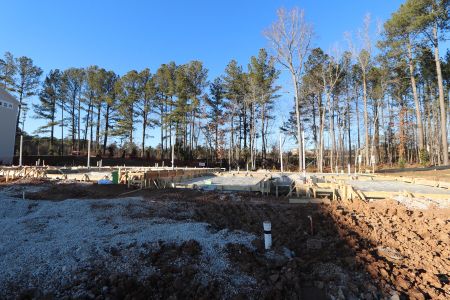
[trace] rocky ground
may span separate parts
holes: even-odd
[[[24,227],[0,229],[0,240],[15,230],[22,230],[19,243],[2,241],[7,245],[39,245],[52,249],[41,254],[41,260],[31,264],[23,257],[35,257],[24,251],[17,256],[8,256],[8,250],[0,247],[0,255],[5,265],[26,270],[0,277],[0,289],[4,298],[33,298],[154,299],[213,299],[274,298],[297,299],[396,299],[445,299],[449,297],[449,214],[445,211],[408,210],[395,202],[361,203],[334,203],[330,206],[289,204],[286,199],[257,196],[253,194],[230,194],[187,190],[139,191],[112,199],[129,191],[121,186],[107,186],[39,183],[35,186],[28,184],[12,186],[4,185],[0,191],[5,205],[0,206],[0,222],[9,223],[14,216]],[[270,252],[263,249],[262,223],[265,219],[272,222],[273,248]],[[71,235],[57,226],[64,219],[68,228],[79,227],[86,237]],[[87,245],[73,255],[74,260],[65,261],[71,243]],[[29,274],[52,277],[46,286]],[[47,272],[36,273],[32,268],[40,268],[46,264],[55,265],[61,269],[42,268]],[[66,232],[68,246],[54,242],[65,236],[61,232]],[[65,213],[64,205],[80,212]],[[48,220],[58,214],[62,216],[59,222]],[[51,257],[66,263],[50,262]],[[25,188],[27,200],[21,200]],[[43,237],[43,242],[29,243]],[[18,211],[15,215],[6,211]]]
[[[396,290],[400,295],[407,296],[411,299],[450,299],[450,209],[435,209],[421,210],[409,209],[393,200],[384,200],[367,204],[362,202],[358,202],[343,204],[335,204],[328,208],[339,227],[339,234],[356,252],[356,260],[358,264],[364,265],[371,276],[385,291]]]

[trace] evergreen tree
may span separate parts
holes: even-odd
[[[57,103],[61,96],[61,72],[57,69],[49,72],[44,81],[42,89],[39,94],[39,104],[33,106],[34,108],[35,118],[45,120],[46,124],[40,127],[36,131],[36,133],[50,133],[49,154],[53,154],[54,140],[54,127],[59,123],[56,121]]]
[[[13,90],[14,88],[14,79],[16,75],[17,71],[17,66],[13,56],[10,52],[6,52],[4,55],[4,59],[0,59],[0,87],[1,87],[6,90]]]
[[[134,70],[128,72],[122,77],[118,81],[116,85],[116,91],[118,98],[117,106],[116,107],[118,114],[115,119],[115,126],[113,134],[127,140],[128,150],[131,150],[134,146],[134,139],[133,133],[135,129],[136,105],[140,97],[141,90],[140,89],[140,77],[138,72]]]
[[[15,59],[15,63],[17,70],[17,74],[13,79],[13,83],[11,89],[17,94],[19,103],[19,109],[17,117],[16,128],[17,128],[16,133],[18,135],[23,131],[25,123],[28,106],[27,99],[37,94],[40,82],[40,77],[42,73],[42,69],[34,65],[33,60],[27,57],[23,56]],[[16,150],[17,148],[17,135],[16,137]],[[20,129],[20,123],[23,126]]]
[[[70,114],[70,122],[69,127],[71,139],[71,151],[76,151],[74,150],[80,151],[80,140],[81,122],[82,92],[84,83],[86,79],[85,75],[85,70],[81,68],[70,68],[65,70],[62,74],[62,83],[65,87],[65,93],[66,103],[67,109]]]
[[[214,157],[217,162],[219,150],[219,130],[220,126],[224,124],[223,111],[225,102],[224,101],[225,92],[223,82],[221,78],[217,77],[210,85],[210,97],[205,97],[205,101],[209,108],[210,112],[208,115],[209,122],[207,123],[213,128],[214,136]]]

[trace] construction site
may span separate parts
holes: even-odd
[[[450,0],[330,1],[174,1],[29,1],[2,1],[0,57],[0,300],[103,300],[186,299],[427,300],[450,300],[450,158],[449,134],[450,70]]]
[[[450,295],[450,179],[450,169],[426,169],[369,174],[304,173],[226,170],[217,168],[83,167],[18,166],[0,168],[0,231],[0,294],[4,298],[35,299],[51,298],[66,299],[187,299],[262,299],[448,299]]]

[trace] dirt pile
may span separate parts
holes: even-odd
[[[401,295],[408,296],[412,299],[448,299],[450,295],[450,264],[449,260],[450,254],[450,213],[450,209],[432,210],[410,210],[394,201],[386,200],[367,204],[360,201],[343,205],[334,205],[329,209],[339,227],[339,233],[356,252],[356,259],[359,264],[365,265],[372,278],[378,282],[387,292],[396,291]]]
[[[123,187],[112,188],[93,185],[59,184],[50,186],[47,190],[30,191],[27,198],[39,199],[22,204],[20,200],[10,201],[11,208],[20,204],[23,220],[34,235],[49,227],[58,228],[56,221],[38,219],[48,206],[60,218],[66,218],[71,226],[99,226],[96,230],[83,230],[84,234],[91,234],[85,242],[104,245],[101,259],[87,260],[65,284],[56,286],[50,295],[99,299],[149,298],[161,299],[172,298],[195,299],[233,298],[274,299],[383,299],[397,296],[415,299],[445,299],[449,297],[449,210],[410,210],[394,201],[334,203],[330,206],[289,204],[286,199],[256,196],[252,194],[218,193],[188,190],[138,191],[132,194],[135,199],[95,200],[91,198],[113,198]],[[262,222],[267,220],[272,222],[273,250],[264,251]],[[10,286],[10,294],[17,294],[22,290],[22,296],[45,296],[39,288],[26,289],[22,286]],[[83,209],[79,213],[70,212],[63,205],[74,205],[72,198],[80,198]],[[252,243],[240,242],[246,236],[256,237]],[[174,238],[182,237],[181,242],[165,241],[168,236]],[[96,216],[88,222],[81,217],[90,214]],[[120,269],[112,269],[111,265],[121,265]],[[39,201],[44,198],[61,202]],[[130,242],[121,243],[122,236]],[[33,222],[45,225],[37,228]]]
[[[237,229],[253,233],[261,238],[254,242],[256,250],[251,250],[239,245],[228,245],[229,258],[237,269],[257,279],[258,290],[266,298],[313,299],[326,299],[332,296],[336,299],[354,299],[358,298],[375,299],[383,297],[377,287],[367,282],[371,280],[363,266],[357,266],[353,251],[340,238],[330,213],[324,210],[324,206],[312,205],[293,205],[276,198],[262,198],[249,195],[197,193],[196,197],[185,198],[182,202],[185,207],[194,210],[193,219],[209,223],[214,229],[219,230],[224,228]],[[269,219],[272,224],[273,249],[269,252],[264,251],[262,235],[262,222]],[[313,231],[311,227],[311,219],[313,224]]]

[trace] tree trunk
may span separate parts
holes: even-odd
[[[351,165],[352,161],[352,154],[351,135],[351,123],[350,104],[350,97],[348,93],[348,85],[347,88],[347,114],[346,119],[347,125],[348,143],[348,164]]]
[[[330,136],[331,143],[330,160],[330,164],[331,172],[332,174],[335,167],[334,156],[336,144],[335,141],[334,120],[334,98],[332,101],[331,96],[329,91],[327,91],[327,97],[329,116]]]
[[[362,73],[363,89],[363,93],[364,113],[364,117],[365,137],[365,162],[366,166],[368,165],[369,161],[369,134],[368,129],[369,131],[368,120],[368,116],[367,99],[367,95],[366,76],[364,68]]]
[[[142,143],[141,145],[142,149],[141,155],[142,159],[144,157],[145,149],[145,140],[147,123],[147,119],[144,112],[143,122],[142,133]]]
[[[231,122],[230,140],[230,166],[234,158],[234,116],[234,112],[232,113]]]
[[[77,120],[78,124],[77,125],[77,148],[78,154],[80,151],[80,146],[81,128],[81,98],[79,98],[78,101],[78,105]]]
[[[215,157],[215,162],[217,162],[218,158],[218,127],[219,129],[218,117],[216,117],[215,128],[215,152],[214,159]]]
[[[328,105],[329,97],[327,92],[326,102],[327,101],[324,106],[319,107],[320,115],[320,141],[319,158],[320,162],[319,167],[319,172],[321,173],[323,172],[323,168],[324,162],[323,163],[324,153],[324,134],[325,120],[325,116],[326,108]]]
[[[95,150],[96,148],[96,155],[100,148],[100,132],[101,114],[101,103],[99,99],[99,101],[100,103],[98,104],[97,111],[97,116],[96,133],[96,145]]]
[[[160,107],[160,134],[161,150],[160,159],[163,160],[164,158],[164,139],[165,141],[164,132],[164,104],[161,104]]]
[[[295,96],[295,105],[297,132],[298,150],[299,172],[302,172],[304,168],[303,164],[302,151],[302,142],[301,131],[300,114],[299,93],[299,91],[297,79],[294,73],[292,71],[292,77],[294,86]]]
[[[71,113],[72,113],[71,119],[72,125],[72,152],[75,151],[75,147],[76,129],[76,99],[75,95],[77,94],[74,94],[72,100],[72,109]]]
[[[91,110],[92,100],[89,100],[88,109],[86,117],[85,127],[84,134],[84,149],[86,149],[86,144],[88,137],[89,124],[90,122]]]
[[[315,98],[313,95],[312,107],[312,111],[313,131],[313,137],[315,150],[316,156],[316,169],[318,169],[318,163],[319,159],[318,150],[318,141],[317,130],[316,111]],[[318,95],[318,101],[320,101],[319,98],[322,95]],[[320,108],[320,103],[319,106]]]
[[[403,162],[407,159],[405,159],[406,149],[406,145],[405,124],[405,115],[407,110],[404,104],[404,102],[401,95],[399,97],[400,102],[399,125],[399,149],[398,153],[399,157],[399,162]]]
[[[92,150],[93,136],[93,131],[94,121],[93,123],[94,117],[93,111],[94,109],[94,105],[92,102],[90,117],[90,139],[89,137],[91,145],[92,146],[90,146]]]
[[[441,68],[439,53],[438,42],[438,34],[437,23],[433,27],[434,49],[435,61],[436,65],[437,81],[438,79],[439,97],[440,113],[441,121],[441,134],[443,158],[443,164],[448,166],[448,152],[447,131],[446,110],[444,94],[443,82]]]
[[[17,147],[18,143],[17,142],[17,138],[19,137],[20,125],[20,117],[22,112],[23,98],[23,88],[19,93],[19,102],[17,119],[16,124],[16,141],[14,144],[14,153],[18,152],[17,151]]]
[[[52,102],[52,115],[51,120],[52,124],[51,129],[51,134],[49,148],[49,152],[53,155],[54,136],[55,117],[56,105],[55,100],[54,99]]]
[[[418,146],[420,152],[424,149],[424,136],[422,119],[420,105],[417,91],[415,78],[414,73],[414,66],[412,54],[411,43],[408,36],[407,48],[408,52],[408,61],[410,74],[411,88],[412,86],[413,95],[415,106],[416,118],[417,122],[418,140]]]
[[[132,107],[128,110],[130,110],[130,116],[131,120],[129,121],[131,121],[129,130],[130,130],[129,140],[130,146],[133,144],[133,113],[134,115],[133,107]]]
[[[106,153],[107,142],[109,130],[109,119],[110,109],[110,105],[108,104],[106,108],[105,123],[104,141],[103,142],[103,155],[107,154]]]
[[[266,119],[265,112],[265,104],[262,104],[261,111],[261,132],[262,146],[261,144],[262,158],[264,162],[266,158],[266,152],[265,133],[265,117]]]
[[[61,156],[65,155],[64,154],[64,102],[61,98]]]
[[[361,149],[360,136],[360,120],[359,103],[359,98],[357,86],[355,84],[355,108],[357,123],[357,135],[358,149],[356,150],[360,150]]]

